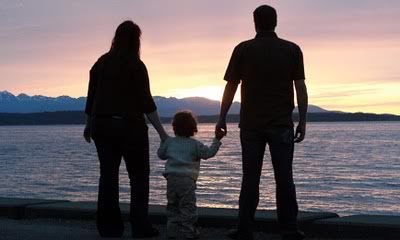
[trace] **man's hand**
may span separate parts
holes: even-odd
[[[215,135],[217,136],[221,135],[224,136],[227,134],[226,117],[228,112],[231,105],[237,89],[238,87],[238,83],[228,81],[226,84],[224,91],[223,98],[221,104],[221,108],[218,122],[217,123],[215,129]]]
[[[299,124],[296,129],[294,141],[295,143],[299,143],[303,141],[305,137],[306,131],[306,123],[299,123]]]
[[[221,138],[227,134],[227,130],[226,121],[220,119],[217,123],[215,129],[215,134],[218,139],[218,136],[222,136]]]
[[[221,129],[217,131],[216,129],[215,134],[215,138],[219,140],[221,140],[226,134],[226,130],[225,130],[221,128]]]
[[[304,79],[299,79],[294,81],[295,85],[299,114],[299,123],[296,129],[295,138],[293,142],[298,143],[304,140],[306,132],[307,111],[308,107],[308,95],[306,85]]]
[[[86,125],[84,131],[83,136],[86,141],[86,142],[90,143],[91,141],[91,133],[90,126]]]

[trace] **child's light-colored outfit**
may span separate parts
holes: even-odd
[[[168,219],[167,226],[167,234],[169,238],[177,237],[177,233],[180,225],[183,236],[187,238],[197,238],[199,234],[197,223],[197,211],[195,191],[200,168],[200,159],[206,159],[214,157],[222,143],[218,139],[214,138],[210,148],[194,138],[186,137],[181,137],[177,136],[168,138],[165,142],[162,142],[158,151],[159,158],[166,160],[164,175],[167,180],[167,215]]]

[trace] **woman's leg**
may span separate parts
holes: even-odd
[[[105,137],[99,137],[95,139],[95,143],[97,150],[100,163],[100,175],[98,199],[97,214],[97,227],[101,236],[106,237],[115,237],[122,236],[124,226],[121,218],[121,214],[119,206],[119,168],[122,155],[120,146],[116,139]]]
[[[149,144],[147,132],[147,127],[136,132],[134,136],[125,137],[124,143],[123,156],[126,163],[126,167],[130,178],[131,191],[130,218],[133,230],[133,236],[150,237],[158,235],[158,233],[152,226],[148,218],[149,187],[149,176],[150,172],[149,165]]]

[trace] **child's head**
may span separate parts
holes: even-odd
[[[172,124],[174,132],[176,136],[185,137],[189,137],[194,136],[197,131],[197,123],[196,118],[192,112],[187,110],[183,111],[180,111],[176,113],[173,119]]]

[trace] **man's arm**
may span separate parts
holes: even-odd
[[[234,82],[227,82],[225,88],[221,105],[221,107],[219,119],[216,126],[215,132],[220,134],[221,130],[223,132],[225,136],[227,132],[226,121],[226,117],[229,110],[238,87],[238,83]]]
[[[302,80],[295,80],[295,86],[297,98],[297,102],[299,113],[299,121],[298,125],[296,129],[295,138],[295,142],[298,143],[304,140],[306,131],[307,116],[308,102],[308,95],[306,85],[304,79],[300,79]]]

